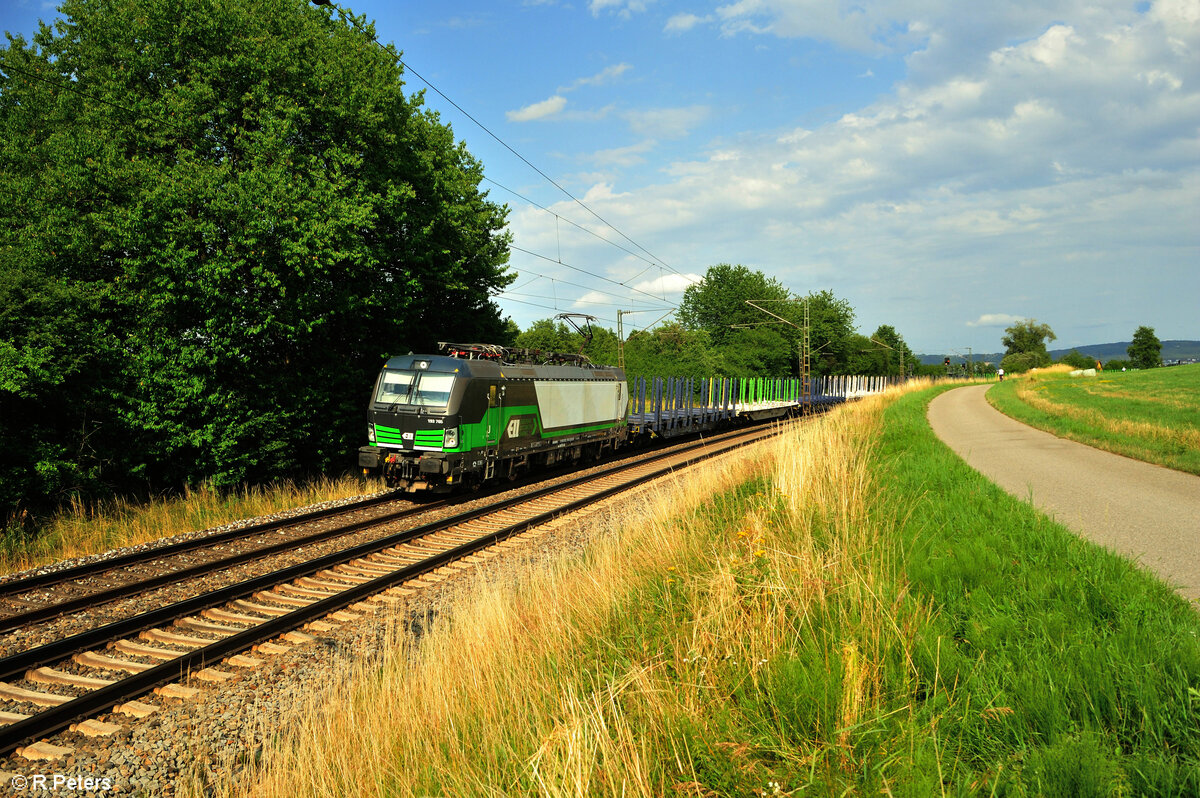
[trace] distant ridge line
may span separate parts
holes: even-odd
[[[1116,359],[1128,359],[1127,349],[1132,342],[1126,341],[1048,350],[1052,359],[1057,360],[1073,351],[1077,351],[1082,355],[1096,358],[1104,362]],[[1200,340],[1163,340],[1162,345],[1162,359],[1169,360],[1200,359]],[[941,354],[918,354],[917,358],[924,364],[941,364],[945,357],[950,357],[952,363],[962,363],[966,361],[965,357],[950,353]],[[984,362],[999,363],[1004,355],[1002,351],[993,353],[974,353],[971,358],[975,362]]]

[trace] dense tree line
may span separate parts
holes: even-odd
[[[813,376],[845,374],[883,375],[900,373],[902,360],[906,374],[914,374],[919,363],[892,325],[881,325],[870,337],[855,333],[854,311],[848,302],[825,290],[798,297],[773,278],[741,265],[717,264],[708,269],[703,281],[687,288],[673,321],[629,333],[625,345],[626,372],[631,379],[640,376],[797,376],[806,302],[809,316],[810,372]],[[515,345],[538,349],[578,351],[584,340],[566,324],[546,319],[536,322],[514,339]],[[594,339],[583,351],[595,362],[617,364],[617,339],[610,330],[596,327]]]
[[[209,479],[219,486],[319,471],[345,463],[348,442],[361,437],[363,396],[384,355],[430,348],[439,338],[494,339],[505,329],[491,295],[508,283],[505,210],[480,191],[481,167],[417,94],[406,94],[396,58],[374,44],[370,27],[297,0],[64,0],[56,28],[43,27],[30,41],[10,36],[0,51],[0,511],[75,494],[144,493]]]

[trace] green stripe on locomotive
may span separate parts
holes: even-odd
[[[385,444],[402,445],[401,431],[397,428],[389,427],[375,422],[374,427],[377,444]]]
[[[540,409],[535,405],[519,406],[487,409],[484,420],[478,423],[462,423],[459,428],[459,447],[445,450],[451,452],[466,452],[476,449],[494,447],[499,443],[504,448],[533,444],[560,437],[609,430],[624,424],[626,420],[620,419],[598,424],[583,425],[552,430],[546,430],[542,427]]]

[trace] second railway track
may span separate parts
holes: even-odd
[[[363,601],[388,602],[388,593],[429,573],[454,568],[509,537],[672,470],[769,436],[773,431],[760,429],[712,438],[677,451],[614,466],[546,488],[296,564],[26,650],[0,660],[0,698],[6,704],[0,715],[0,753],[9,754],[26,742],[54,734],[89,716],[120,707],[136,713],[141,705],[131,699],[192,674],[215,681],[232,678],[234,673],[213,666],[222,663],[233,669],[247,665],[243,652],[279,636],[307,626],[319,632],[322,617],[371,607]]]

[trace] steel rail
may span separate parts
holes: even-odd
[[[297,547],[356,532],[404,518],[444,504],[439,503],[415,508],[407,508],[373,518],[287,540],[280,541],[263,547],[175,570],[171,570],[154,576],[81,595],[56,603],[0,618],[0,633],[50,619],[75,610],[96,606],[132,596],[159,587],[239,565]],[[96,571],[100,573],[110,570],[106,568]]]
[[[776,434],[775,430],[744,440],[728,441],[716,448],[709,442],[697,446],[710,448],[680,463],[667,464],[634,480],[619,482],[559,506],[495,530],[423,560],[325,598],[255,626],[151,668],[0,729],[0,755],[8,755],[26,741],[58,733],[77,720],[141,694],[158,685],[181,679],[194,669],[201,668],[358,601],[474,553],[521,532],[625,490],[638,483],[711,458]],[[280,583],[405,541],[381,539],[209,593],[65,639],[0,661],[0,679],[49,661],[56,661],[102,641],[154,626],[168,620],[247,595],[267,585],[267,577],[275,577],[271,584]],[[417,537],[487,515],[623,471],[632,471],[679,454],[663,454],[635,464],[618,465],[596,473],[437,522],[396,535],[390,538]],[[100,631],[109,631],[120,626],[115,635],[97,636]],[[54,657],[38,656],[50,648],[58,652]],[[16,666],[22,658],[29,662]]]
[[[22,675],[28,669],[59,661],[109,640],[144,630],[170,620],[249,595],[259,590],[397,545],[494,513],[627,470],[631,470],[678,454],[661,454],[635,464],[618,464],[587,476],[577,477],[562,483],[438,520],[264,574],[88,630],[0,659],[0,681]],[[745,444],[735,444],[722,448],[721,452]]]
[[[0,582],[0,598],[9,597],[33,590],[94,575],[118,568],[150,561],[272,531],[283,527],[303,524],[393,501],[398,498],[398,491],[389,491],[381,495],[349,504],[301,513],[290,517],[264,522],[199,538],[195,538],[146,550],[140,551],[22,578]]]
[[[329,530],[323,530],[223,558],[163,572],[159,574],[77,596],[55,603],[0,617],[0,634],[78,610],[97,606],[133,596],[160,587],[264,558],[283,551],[340,536],[469,499],[463,496],[414,507]],[[395,500],[395,491],[352,505],[326,509],[256,525],[252,533],[245,528],[149,551],[135,553],[0,585],[0,597],[11,596],[37,588],[110,572],[124,565],[145,563],[184,552],[200,549],[288,526],[295,526]],[[4,588],[20,586],[5,593]]]

